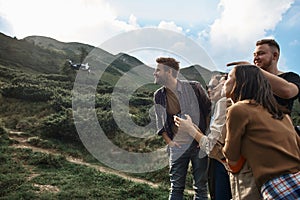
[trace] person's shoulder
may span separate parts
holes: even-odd
[[[188,81],[190,85],[200,87],[202,88],[202,84],[198,81],[192,80],[194,81]]]
[[[244,114],[248,115],[251,109],[251,103],[250,105],[249,100],[245,100],[243,101],[239,101],[235,103],[228,108],[228,112],[232,114],[236,114],[241,115],[239,114]]]
[[[283,78],[286,79],[293,79],[294,78],[299,79],[300,78],[298,74],[294,72],[285,72],[278,75],[278,76]]]
[[[293,84],[297,85],[298,88],[300,88],[300,76],[297,74],[293,72],[287,72],[283,73],[279,75],[278,76],[282,78],[291,83],[295,83]]]
[[[243,109],[248,106],[246,104],[244,101],[239,101],[235,103],[229,107],[229,110],[234,110]]]
[[[189,86],[190,87],[191,86],[195,89],[201,90],[204,89],[202,85],[199,81],[191,80],[187,81],[181,81],[182,83]]]
[[[216,102],[219,103],[225,103],[223,102],[227,103],[225,102],[230,101],[230,99],[226,97],[222,96],[224,97],[222,97]]]
[[[297,73],[290,71],[288,72],[283,72],[279,75],[286,75],[299,76]]]
[[[178,84],[182,86],[179,87],[191,89],[192,88],[194,90],[198,90],[202,88],[200,87],[202,87],[200,82],[191,80],[178,80]]]
[[[200,84],[200,82],[195,80],[186,81],[190,84],[194,84],[195,85]]]
[[[193,80],[178,80],[179,83],[185,85],[196,85],[200,84],[200,82]]]

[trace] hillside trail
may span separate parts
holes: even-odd
[[[26,136],[22,133],[24,132],[10,130],[9,133],[9,138],[12,140],[17,141],[17,143],[11,145],[12,147],[17,148],[30,149],[34,152],[39,152],[54,155],[61,155],[65,157],[67,161],[73,163],[90,167],[95,169],[99,171],[100,172],[108,174],[112,174],[120,177],[133,182],[142,184],[146,184],[153,188],[157,188],[162,185],[155,183],[151,182],[143,179],[132,177],[126,174],[116,170],[103,166],[88,163],[79,158],[75,158],[71,156],[65,154],[54,149],[48,149],[37,147],[34,146],[28,143],[28,141],[31,137]],[[187,193],[192,194],[195,192],[191,190],[185,190]]]

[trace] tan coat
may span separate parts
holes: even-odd
[[[249,100],[245,100],[236,103],[229,108],[226,123],[227,133],[224,150],[225,155],[229,160],[236,161],[242,155],[246,158],[252,170],[258,189],[267,181],[284,174],[298,172],[300,169],[300,140],[287,114],[282,120],[274,119],[269,112],[261,106],[257,106],[249,103]]]

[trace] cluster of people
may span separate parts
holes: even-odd
[[[254,54],[253,64],[246,62],[238,62],[228,63],[228,66],[234,66],[229,73],[214,74],[205,89],[197,82],[178,80],[179,62],[172,58],[166,58],[162,57],[157,59],[157,67],[154,73],[155,83],[163,85],[154,93],[155,111],[156,115],[157,133],[162,136],[168,146],[171,188],[169,196],[170,200],[183,199],[186,177],[190,162],[192,167],[194,195],[194,199],[208,199],[208,192],[211,199],[219,200],[236,199],[240,200],[275,199],[300,199],[300,138],[296,131],[290,116],[294,100],[300,98],[300,78],[298,74],[291,72],[286,73],[279,71],[277,65],[280,53],[280,47],[274,39],[265,39],[257,41]]]

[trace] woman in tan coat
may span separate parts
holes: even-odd
[[[268,81],[263,75],[259,68],[253,65],[240,65],[232,69],[226,82],[224,87],[227,97],[232,99],[234,104],[228,108],[226,123],[227,134],[223,151],[228,162],[228,164],[234,166],[242,156],[246,159],[253,172],[256,184],[264,199],[300,199],[300,139],[295,130],[289,116],[283,113],[273,96],[271,87]],[[196,138],[202,137],[200,132],[192,128],[189,118],[185,120],[176,118],[175,120],[179,127],[183,127],[188,130]]]

